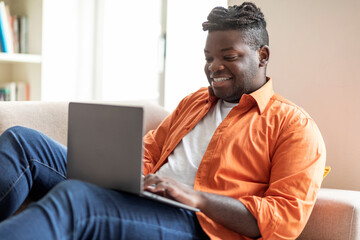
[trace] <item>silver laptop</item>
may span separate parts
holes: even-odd
[[[114,189],[135,194],[178,207],[194,211],[200,210],[181,203],[143,190],[142,169],[143,147],[142,141],[144,124],[144,112],[142,107],[111,105],[104,104],[82,103],[71,102],[69,105],[68,128],[67,176],[70,179],[77,179],[89,182],[102,187]]]

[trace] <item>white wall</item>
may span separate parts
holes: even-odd
[[[133,1],[101,0],[104,5],[103,20],[103,26],[99,30],[98,34],[102,34],[101,51],[99,57],[103,60],[98,62],[97,68],[101,67],[101,72],[98,79],[98,84],[101,88],[97,97],[102,100],[137,100],[141,99],[155,102],[159,102],[159,75],[162,70],[160,66],[163,61],[159,61],[159,54],[163,58],[163,53],[161,44],[161,0],[137,0],[135,5]]]
[[[275,91],[307,110],[316,121],[323,135],[327,148],[327,164],[331,166],[332,170],[323,183],[323,187],[328,187],[360,190],[360,114],[359,110],[360,100],[360,49],[358,45],[360,41],[360,1],[356,0],[339,1],[335,0],[304,0],[300,1],[290,0],[274,0],[270,1],[256,0],[254,1],[263,11],[267,20],[270,39],[270,47],[271,51],[268,75],[273,78]],[[229,5],[240,4],[243,1],[229,0]]]
[[[94,50],[95,0],[65,0],[59,1],[43,0],[43,7],[42,32],[43,37],[42,54],[42,88],[41,99],[47,101],[57,101],[87,99],[92,98],[92,88],[94,61],[93,62]]]
[[[172,111],[183,97],[197,90],[201,87],[208,86],[207,79],[204,72],[205,57],[204,56],[204,50],[207,33],[202,30],[202,23],[206,21],[208,15],[212,8],[216,6],[227,6],[226,0],[184,0],[180,1],[174,0],[168,0],[167,17],[167,35],[166,56],[165,79],[165,108]]]

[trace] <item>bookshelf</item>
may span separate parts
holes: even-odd
[[[25,54],[15,53],[11,54],[5,53],[0,53],[0,62],[1,64],[6,63],[34,63],[41,64],[42,58],[41,60],[41,55],[37,54]]]
[[[0,84],[4,84],[9,82],[24,83],[29,84],[30,88],[30,100],[41,100],[42,72],[42,27],[43,5],[43,0],[4,0],[5,5],[9,6],[10,14],[20,16],[27,16],[27,27],[28,31],[27,38],[27,53],[0,53]]]
[[[93,93],[92,87],[95,71],[94,62],[95,46],[95,27],[97,24],[97,6],[100,1],[68,0],[57,1],[51,0],[0,0],[9,6],[11,15],[22,15],[27,16],[28,36],[28,49],[27,53],[0,53],[0,86],[10,82],[24,82],[29,84],[30,88],[30,100],[37,101],[62,101],[91,99]]]

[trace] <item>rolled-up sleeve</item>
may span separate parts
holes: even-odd
[[[303,229],[309,217],[315,203],[317,194],[321,184],[325,166],[326,153],[324,141],[314,121],[310,118],[304,117],[291,121],[280,133],[271,156],[271,168],[269,186],[263,196],[246,196],[239,199],[250,211],[257,220],[260,231],[263,239],[296,239]]]

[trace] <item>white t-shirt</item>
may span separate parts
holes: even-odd
[[[168,161],[155,173],[161,176],[165,176],[170,177],[186,185],[193,187],[198,167],[206,151],[208,145],[216,129],[233,107],[239,103],[230,103],[219,99],[217,103],[213,106],[205,116],[182,140],[168,157]]]

